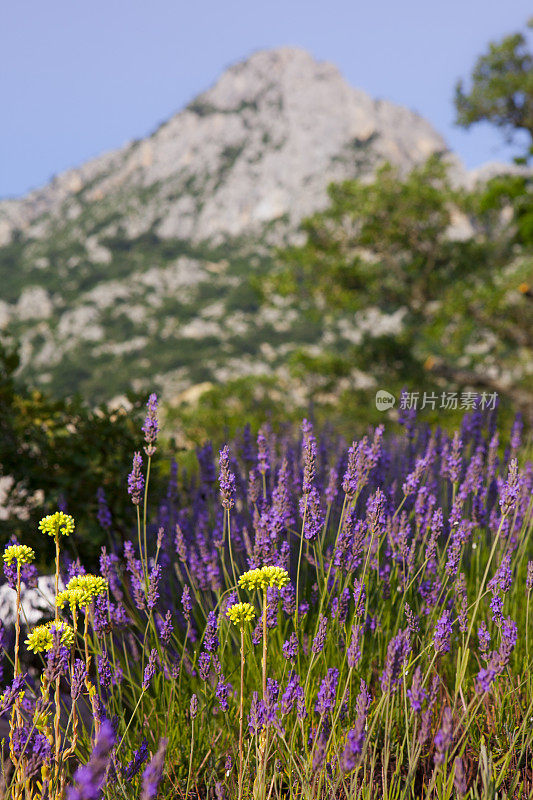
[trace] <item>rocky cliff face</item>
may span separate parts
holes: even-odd
[[[282,48],[260,52],[227,70],[213,86],[149,136],[60,175],[48,185],[20,199],[0,202],[0,275],[4,289],[0,303],[0,326],[7,326],[23,343],[24,368],[60,391],[82,389],[95,399],[122,392],[132,380],[135,388],[146,388],[157,379],[181,391],[192,383],[250,372],[262,364],[266,371],[278,369],[293,346],[318,341],[325,332],[303,323],[295,309],[261,306],[255,286],[270,265],[270,246],[294,237],[300,219],[326,205],[328,183],[350,177],[370,175],[385,158],[406,171],[446,145],[425,120],[406,109],[373,98],[347,84],[333,64],[317,62],[302,49]]]

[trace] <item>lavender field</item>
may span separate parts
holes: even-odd
[[[101,550],[99,574],[90,574],[67,554],[76,537],[75,516],[59,511],[42,519],[39,530],[56,541],[55,604],[43,625],[26,627],[21,613],[13,630],[2,626],[3,670],[0,710],[9,732],[3,740],[3,795],[14,800],[125,798],[253,799],[398,798],[525,798],[533,796],[533,685],[529,609],[533,580],[532,502],[533,472],[517,418],[508,442],[498,435],[497,411],[469,413],[454,436],[418,423],[411,412],[403,412],[401,436],[378,427],[351,445],[303,420],[301,430],[261,428],[255,437],[248,427],[216,455],[209,443],[197,451],[197,469],[188,473],[172,462],[165,496],[152,497],[149,474],[158,456],[157,398],[152,394],[130,475],[123,482],[137,513],[137,527],[123,544],[114,537],[113,510],[99,492],[99,523],[109,534],[109,546]],[[4,551],[4,570],[20,604],[21,588],[36,583],[35,551],[13,540]]]

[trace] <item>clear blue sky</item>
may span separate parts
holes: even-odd
[[[19,195],[46,182],[58,172],[148,133],[212,83],[225,67],[257,49],[287,44],[303,46],[318,58],[335,62],[349,82],[380,98],[386,98],[416,110],[430,120],[470,168],[491,159],[508,160],[512,150],[503,146],[500,134],[487,127],[466,132],[453,127],[453,88],[458,77],[468,76],[477,55],[484,51],[488,41],[522,28],[532,11],[531,0],[248,0],[6,0],[0,16],[0,197]]]

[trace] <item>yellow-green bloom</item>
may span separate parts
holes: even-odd
[[[281,588],[285,586],[289,583],[289,576],[286,570],[277,566],[265,566],[259,569],[250,570],[243,574],[239,579],[240,586],[251,591],[258,589],[264,590],[270,587],[276,587]]]
[[[80,607],[85,607],[91,604],[91,596],[85,591],[81,589],[65,589],[57,594],[56,599],[56,606],[59,608],[63,608],[67,603],[71,608]]]
[[[67,601],[71,605],[77,605],[84,607],[88,606],[96,596],[107,592],[108,586],[108,581],[100,576],[86,574],[75,576],[69,580],[65,592],[59,593],[63,596],[57,598],[62,605]]]
[[[226,612],[227,615],[232,622],[237,626],[241,626],[253,620],[255,616],[255,611],[252,605],[248,603],[238,603],[231,606]]]
[[[43,533],[56,538],[60,535],[68,536],[74,531],[75,525],[73,517],[60,511],[53,514],[45,516],[39,523],[39,530]]]
[[[52,628],[57,627],[61,634],[60,639],[61,643],[67,647],[71,647],[74,642],[75,634],[73,629],[65,623],[61,621],[58,622],[52,621],[35,627],[29,634],[25,642],[27,649],[35,653],[47,651],[51,649],[53,645],[53,637]]]
[[[31,547],[24,545],[10,545],[4,550],[3,557],[4,560],[9,566],[15,559],[19,565],[30,563],[35,559],[35,552]]]

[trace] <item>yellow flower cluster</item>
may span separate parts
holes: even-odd
[[[53,514],[45,516],[39,523],[39,530],[43,533],[55,537],[62,535],[68,536],[74,531],[75,525],[73,517],[60,511]]]
[[[226,613],[230,620],[237,626],[241,626],[245,623],[250,622],[255,618],[255,611],[252,605],[248,603],[239,603],[231,606]]]
[[[4,560],[9,566],[15,559],[19,565],[30,563],[35,559],[35,552],[31,547],[24,545],[10,545],[4,550],[3,557]]]
[[[50,650],[53,645],[53,637],[52,628],[57,626],[61,633],[60,642],[67,647],[71,647],[74,642],[75,635],[74,630],[63,622],[58,622],[52,621],[45,624],[39,625],[30,632],[25,642],[27,649],[36,653]]]
[[[285,586],[289,583],[289,576],[286,570],[277,566],[265,566],[261,568],[248,571],[239,578],[239,585],[242,587],[251,591],[258,589],[264,590],[270,587],[276,587],[281,588]]]
[[[72,607],[78,606],[83,607],[89,606],[93,598],[106,592],[108,588],[108,581],[101,577],[87,574],[72,577],[68,583],[65,590],[59,592],[56,598],[56,604],[58,608],[62,608],[67,603]]]

